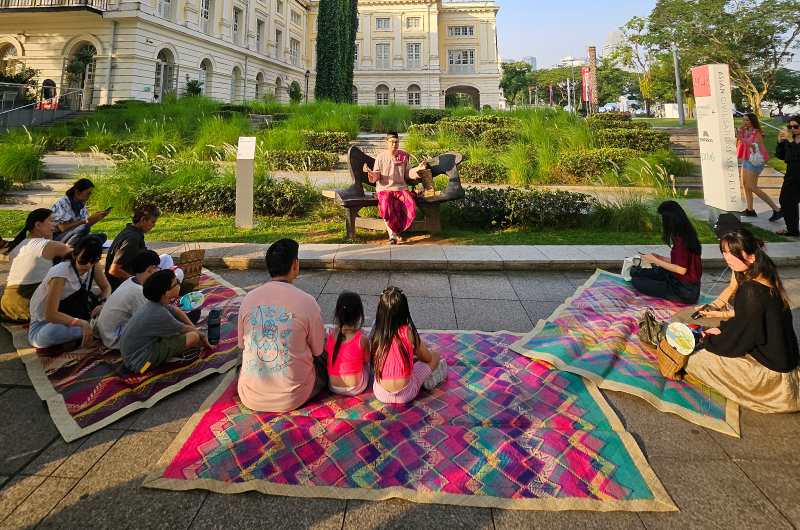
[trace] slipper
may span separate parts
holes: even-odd
[[[391,239],[389,239],[388,244],[390,245],[397,244],[397,240],[393,238]]]
[[[784,229],[783,230],[779,230],[775,232],[778,235],[792,237],[800,237],[800,236],[796,235],[793,235],[788,232],[788,230]]]

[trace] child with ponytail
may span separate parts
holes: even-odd
[[[369,379],[370,348],[369,341],[362,331],[364,320],[363,304],[359,295],[351,292],[342,292],[338,298],[334,315],[335,328],[328,335],[325,347],[327,358],[329,381],[329,388],[333,393],[349,396],[355,396],[362,393],[366,389]]]

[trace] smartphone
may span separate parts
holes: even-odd
[[[704,304],[700,309],[691,314],[691,319],[695,320],[701,317],[701,313],[704,311],[708,310],[710,308],[710,304]]]
[[[111,211],[113,207],[114,206],[110,207],[105,210],[103,210],[107,213]]]

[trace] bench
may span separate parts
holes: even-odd
[[[378,206],[378,201],[373,191],[365,192],[364,185],[369,186],[374,190],[375,184],[369,182],[368,174],[362,169],[365,164],[372,170],[376,159],[364,153],[355,145],[348,150],[347,159],[352,183],[347,188],[334,190],[334,203],[345,208],[347,238],[355,240],[357,228],[385,231],[387,227],[382,219],[359,217],[359,213],[362,208]],[[463,198],[465,194],[456,166],[463,160],[462,154],[457,152],[448,152],[432,159],[426,163],[433,176],[447,175],[449,180],[446,189],[433,196],[425,197],[421,195],[415,195],[415,201],[419,212],[423,213],[424,219],[413,221],[408,231],[422,231],[434,233],[441,233],[440,208],[442,203]],[[408,184],[417,185],[420,180],[410,180]]]

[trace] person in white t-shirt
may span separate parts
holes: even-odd
[[[5,251],[9,255],[10,269],[5,290],[0,300],[0,319],[7,321],[21,323],[30,321],[30,301],[31,297],[53,265],[53,259],[57,257],[64,258],[71,254],[72,248],[61,242],[51,240],[55,228],[53,212],[49,209],[40,208],[31,212],[27,217],[25,227],[9,245]]]
[[[156,252],[149,250],[144,250],[134,257],[130,265],[134,275],[121,283],[108,299],[97,321],[97,327],[103,344],[109,348],[117,348],[120,337],[125,326],[131,318],[147,301],[143,294],[143,286],[145,282],[151,275],[159,270],[160,258]]]

